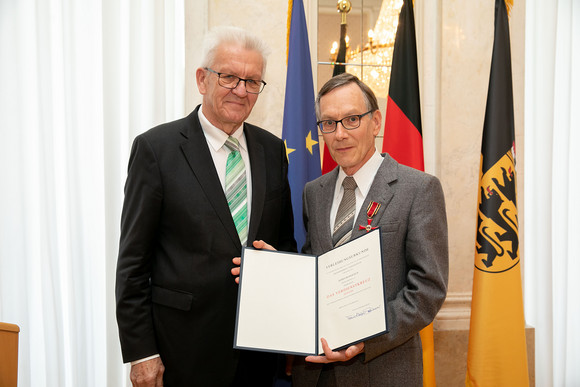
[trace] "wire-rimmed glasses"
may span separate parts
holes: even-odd
[[[262,80],[246,79],[234,75],[218,72],[205,66],[205,70],[212,72],[218,76],[218,84],[222,87],[229,89],[235,89],[242,80],[245,86],[246,92],[253,94],[258,94],[262,92],[266,84],[266,82]]]

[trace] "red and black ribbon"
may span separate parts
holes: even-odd
[[[375,229],[378,227],[372,227],[371,225],[373,216],[379,211],[381,204],[377,203],[378,202],[371,201],[368,207],[367,208],[367,223],[369,223],[365,226],[359,225],[359,230],[366,230],[366,232],[370,232],[370,231]]]

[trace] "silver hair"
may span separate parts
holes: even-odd
[[[262,75],[264,75],[266,68],[267,58],[270,53],[270,49],[264,41],[253,34],[241,28],[230,26],[220,26],[209,31],[204,40],[202,55],[201,67],[211,67],[216,64],[214,62],[217,49],[221,44],[232,44],[243,48],[249,50],[257,51],[262,56],[263,62]]]

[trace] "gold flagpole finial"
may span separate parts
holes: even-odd
[[[351,3],[349,0],[338,0],[337,5],[337,9],[341,14],[341,24],[347,24],[346,22],[346,18],[348,11],[349,13],[352,8]]]
[[[506,8],[508,16],[509,18],[511,9],[513,6],[514,0],[505,0]]]

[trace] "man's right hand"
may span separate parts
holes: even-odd
[[[165,369],[160,357],[158,357],[131,366],[130,379],[134,387],[163,387],[163,374]]]

